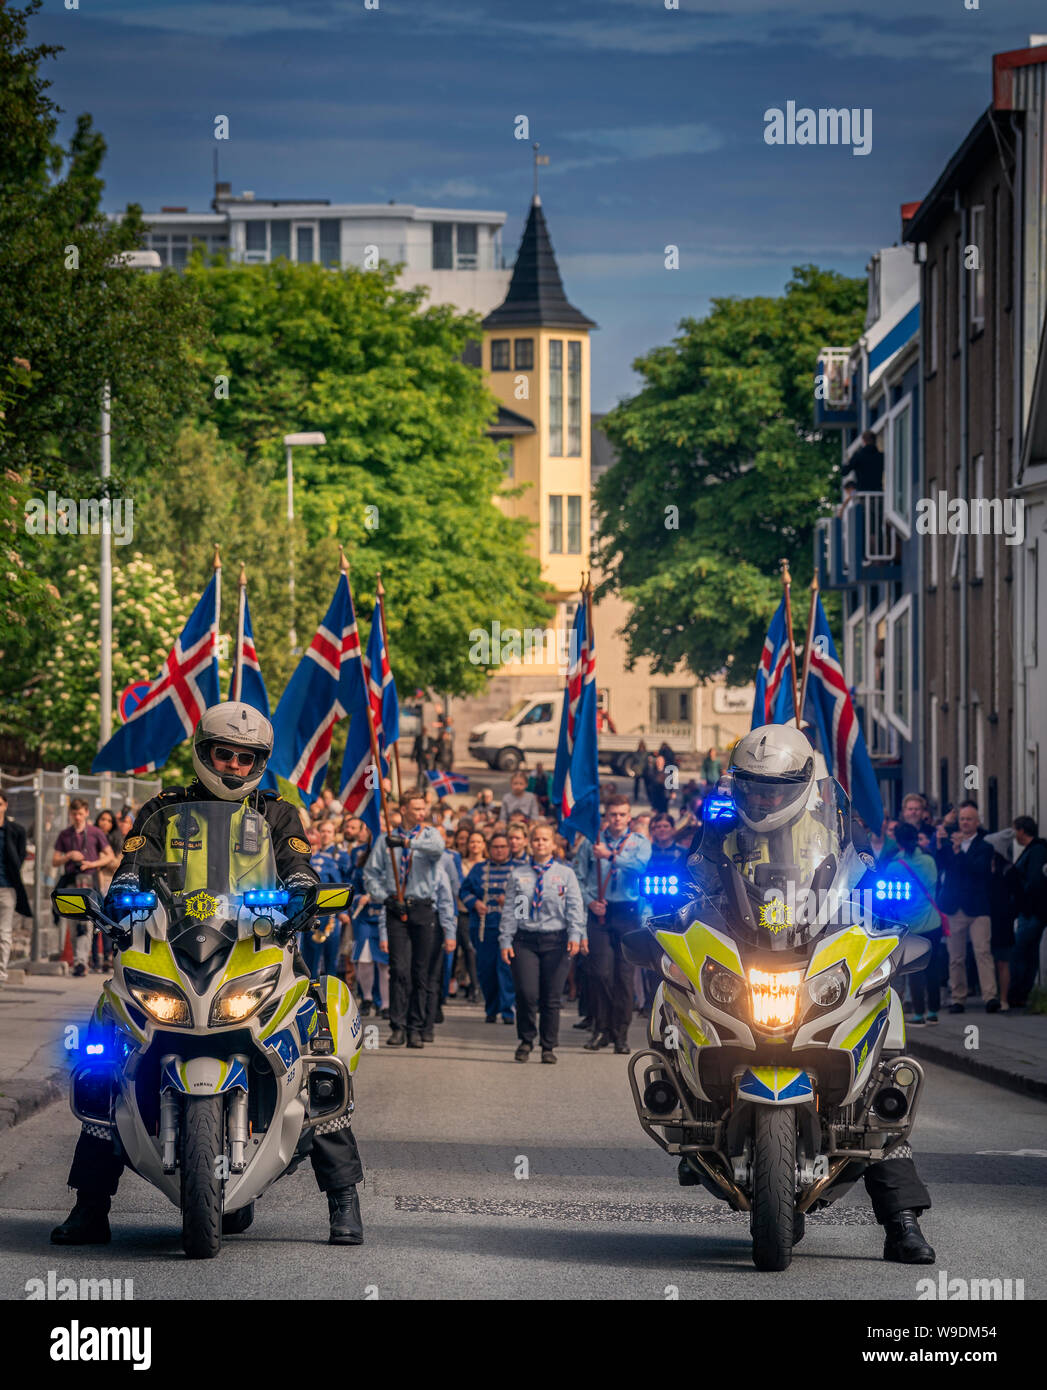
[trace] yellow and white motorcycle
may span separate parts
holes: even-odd
[[[250,1224],[254,1200],[307,1153],[313,1127],[353,1112],[353,1077],[363,1044],[360,1015],[348,988],[334,976],[312,982],[296,970],[293,942],[317,914],[347,908],[353,890],[343,885],[320,885],[292,904],[278,882],[272,839],[265,818],[244,804],[200,801],[158,810],[126,848],[121,868],[133,867],[140,889],[113,893],[108,916],[96,891],[55,891],[51,898],[59,915],[90,918],[114,943],[114,974],[105,984],[88,1031],[84,1058],[73,1071],[70,1097],[72,1112],[99,1137],[116,1138],[129,1165],[181,1209],[184,1250],[193,1258],[217,1255],[223,1232],[234,1233]]]
[[[906,935],[904,920],[920,911],[919,886],[899,867],[877,871],[869,854],[855,849],[847,798],[832,777],[816,781],[804,815],[785,832],[761,835],[745,828],[730,797],[716,796],[706,802],[702,843],[691,861],[696,896],[673,917],[657,917],[625,938],[626,955],[661,978],[649,1020],[649,1045],[630,1059],[630,1083],[641,1126],[664,1150],[680,1157],[680,1182],[702,1185],[737,1211],[749,1211],[753,1262],[762,1270],[785,1270],[804,1229],[804,1213],[826,1206],[843,1194],[869,1165],[907,1138],[913,1123],[924,1075],[918,1063],[905,1055],[903,1008],[893,985],[901,975],[925,967],[930,950],[923,938]]]

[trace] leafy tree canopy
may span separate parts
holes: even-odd
[[[679,337],[633,363],[646,383],[638,395],[619,404],[601,423],[619,455],[595,490],[600,519],[599,560],[606,576],[598,594],[617,588],[633,608],[626,630],[631,658],[650,656],[655,673],[668,674],[682,661],[700,679],[728,667],[728,679],[742,685],[752,680],[768,623],[781,595],[779,560],[790,559],[796,596],[811,579],[813,524],[826,508],[840,454],[836,437],[812,432],[813,380],[820,345],[853,342],[862,329],[866,283],[808,265],[796,268],[781,298],[716,298],[707,319],[683,319]]]

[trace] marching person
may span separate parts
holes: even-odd
[[[428,1003],[430,962],[434,941],[438,941],[436,897],[439,862],[446,849],[442,834],[434,827],[426,825],[426,801],[422,792],[413,792],[401,799],[402,834],[378,835],[364,868],[362,881],[372,903],[385,906],[385,933],[390,965],[390,1035],[385,1045],[422,1048]],[[402,902],[396,891],[398,877],[403,895]]]
[[[323,974],[337,976],[341,930],[343,915],[332,914],[316,919],[312,926],[300,934],[300,951],[313,979],[317,979]],[[348,884],[351,880],[351,865],[348,857],[336,844],[336,826],[334,821],[325,818],[317,829],[319,847],[309,860],[321,883]]]
[[[141,807],[133,827],[131,845],[156,812],[168,807],[210,801],[241,802],[263,816],[269,828],[279,881],[293,893],[305,893],[318,883],[297,810],[279,796],[257,790],[272,752],[273,730],[269,721],[250,705],[227,701],[205,711],[195,729],[192,758],[197,779],[187,787],[167,789]],[[105,1244],[111,1241],[108,1214],[126,1160],[109,1139],[94,1136],[85,1125],[77,1144],[67,1183],[77,1191],[77,1201],[68,1219],[51,1232],[51,1242],[62,1245]],[[331,1244],[361,1245],[363,1236],[357,1187],[364,1174],[348,1114],[329,1132],[313,1134],[310,1155],[318,1186],[328,1196]],[[118,870],[110,892],[140,888],[135,867]],[[295,972],[305,975],[305,966],[298,955]]]
[[[511,822],[506,831],[510,854],[509,864],[514,868],[523,866],[527,860],[528,835],[525,826],[518,822]]]
[[[498,939],[507,882],[512,871],[508,838],[503,834],[494,834],[489,843],[489,855],[473,865],[465,877],[460,893],[460,899],[469,912],[469,931],[476,955],[477,970],[485,1007],[485,1023],[496,1023],[499,1015],[507,1026],[514,1023],[515,994],[511,966],[501,958]]]
[[[645,836],[629,831],[630,803],[623,794],[610,797],[607,808],[607,825],[596,845],[583,838],[574,865],[589,914],[588,931],[589,945],[588,976],[595,1032],[584,1048],[592,1052],[613,1044],[615,1053],[628,1053],[628,1028],[632,1010],[634,968],[624,957],[621,946],[622,936],[641,925],[642,873],[651,858],[652,845]]]
[[[554,858],[554,833],[550,825],[538,824],[532,828],[530,839],[531,855],[525,865],[514,868],[508,878],[499,932],[499,945],[502,962],[512,962],[519,1042],[514,1060],[527,1062],[537,1035],[540,1039],[543,1063],[555,1063],[563,991],[570,959],[580,951],[585,935],[585,913],[578,881],[569,865]]]
[[[370,831],[361,823],[361,843],[350,852],[354,861],[349,880],[354,889],[352,912],[353,939],[352,960],[361,996],[360,1013],[366,1017],[373,1011],[387,1019],[389,1015],[389,976],[388,953],[382,944],[384,929],[384,908],[372,903],[363,883],[363,871],[370,849]]]
[[[508,818],[523,816],[532,822],[540,817],[541,811],[537,797],[534,792],[527,790],[527,775],[521,771],[516,771],[511,778],[510,789],[502,799],[502,813]]]
[[[15,913],[29,918],[32,914],[22,876],[22,866],[26,856],[27,836],[25,828],[8,815],[8,799],[6,794],[0,789],[0,985],[8,980],[7,968],[13,943],[13,921]]]

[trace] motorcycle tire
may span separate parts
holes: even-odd
[[[253,1222],[254,1216],[254,1201],[234,1212],[222,1215],[221,1230],[223,1235],[232,1234],[241,1234],[247,1230]]]
[[[181,1201],[182,1213],[182,1243],[186,1256],[195,1259],[214,1258],[221,1249],[223,1185],[218,1173],[220,1157],[224,1154],[225,1101],[223,1095],[187,1098],[184,1103],[182,1133]]]
[[[761,1105],[756,1108],[753,1141],[753,1187],[751,1220],[752,1260],[760,1271],[783,1271],[790,1265],[795,1236],[795,1183],[796,1121],[792,1107],[782,1108]]]

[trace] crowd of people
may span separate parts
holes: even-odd
[[[488,787],[472,798],[440,799],[428,784],[389,804],[390,835],[373,838],[359,817],[346,815],[328,788],[310,807],[308,835],[314,868],[323,881],[352,883],[355,891],[350,912],[328,917],[302,936],[301,949],[312,972],[342,973],[357,993],[362,1013],[389,1020],[388,1045],[419,1048],[432,1041],[450,1001],[482,1002],[486,1023],[516,1026],[516,1060],[525,1061],[538,1045],[545,1063],[555,1062],[563,1002],[575,1002],[588,1050],[628,1051],[626,1032],[634,1008],[643,1008],[645,989],[622,957],[621,936],[640,923],[644,875],[675,888],[686,872],[684,862],[700,828],[701,785],[688,786],[679,818],[659,807],[634,813],[629,799],[610,782],[601,785],[602,829],[596,845],[579,836],[573,844],[558,833],[549,800],[551,779],[539,763],[531,773],[516,772],[500,801]]]
[[[1042,959],[1047,907],[1047,846],[1034,819],[1021,814],[1010,827],[988,833],[981,824],[977,802],[968,798],[935,820],[923,795],[911,792],[903,798],[899,820],[885,823],[883,836],[872,838],[881,864],[894,861],[910,876],[923,907],[910,928],[929,939],[933,949],[927,969],[909,978],[910,1025],[937,1024],[946,986],[950,1013],[964,1013],[971,995],[978,992],[987,1013],[1005,1012],[1025,1007],[1038,973],[1047,979],[1047,963]]]

